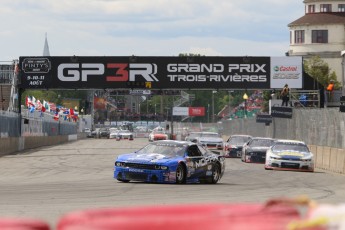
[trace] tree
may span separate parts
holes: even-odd
[[[335,85],[335,89],[339,89],[341,86],[341,82],[337,81],[337,77],[335,71],[331,71],[327,63],[318,56],[314,56],[309,59],[304,60],[304,71],[308,74],[318,82],[326,87],[330,81],[330,80],[334,80]]]

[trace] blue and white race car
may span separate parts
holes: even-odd
[[[179,184],[188,183],[211,183],[215,184],[220,180],[224,173],[225,167],[225,160],[224,156],[216,154],[199,144],[186,141],[162,140],[160,141],[151,142],[147,145],[138,151],[132,153],[119,155],[115,161],[114,172],[114,178],[121,182],[137,181],[161,183],[175,183]]]

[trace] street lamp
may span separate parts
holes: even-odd
[[[215,115],[214,108],[214,94],[218,92],[216,91],[212,91],[212,123],[216,122],[214,120],[215,116],[213,115]]]
[[[243,96],[243,97],[245,105],[244,106],[244,116],[246,119],[247,115],[247,109],[246,111],[247,105],[248,96],[245,92]]]
[[[208,104],[208,107],[207,112],[208,118],[207,122],[209,123],[210,121],[209,117],[210,118],[209,114],[210,116],[210,104]]]
[[[229,105],[228,103],[229,111],[229,119],[231,116],[231,105],[230,101],[231,97],[231,93],[234,91],[230,90],[229,93]]]

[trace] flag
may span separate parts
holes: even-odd
[[[56,111],[56,107],[57,108],[55,103],[48,102],[48,103],[50,110],[51,111],[55,112]]]
[[[43,102],[43,106],[45,109],[46,110],[49,112],[50,112],[50,107],[49,103],[44,100]]]
[[[42,110],[42,104],[39,99],[37,99],[35,105],[36,105],[36,109],[40,111]]]
[[[35,106],[31,106],[29,109],[30,113],[33,113],[35,110]]]
[[[30,100],[29,96],[26,96],[25,104],[28,109],[31,103],[31,98]]]
[[[53,118],[54,120],[58,121],[59,119],[59,114],[60,113],[56,112]]]
[[[33,103],[34,107],[36,104],[36,99],[33,95],[31,98],[32,105]]]

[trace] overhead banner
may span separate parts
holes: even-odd
[[[19,79],[18,87],[25,89],[48,89],[52,88],[67,89],[104,89],[111,88],[119,89],[138,88],[151,90],[152,89],[265,89],[270,89],[272,83],[279,84],[272,80],[272,67],[276,61],[270,57],[207,57],[203,56],[197,57],[140,57],[132,56],[118,57],[96,56],[50,56],[48,57],[19,57]],[[302,66],[301,60],[289,57],[280,57],[279,62],[289,63],[289,66]],[[279,75],[278,78],[283,77]]]

